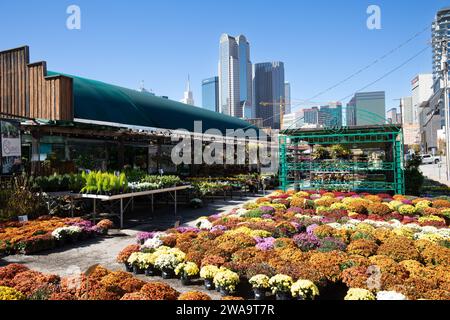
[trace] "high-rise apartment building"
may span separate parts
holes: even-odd
[[[308,124],[317,125],[319,120],[319,108],[317,107],[311,107],[313,108],[308,108],[303,110],[304,114],[304,120],[305,124]]]
[[[340,127],[343,125],[342,112],[342,103],[338,102],[332,102],[327,105],[321,106],[318,113],[318,124],[323,127]]]
[[[256,118],[262,118],[264,123],[264,127],[269,127],[275,129],[280,129],[281,118],[279,113],[284,109],[285,93],[284,66],[284,62],[271,62],[267,63],[257,63],[254,67],[254,77],[253,81],[254,87],[254,99]],[[283,105],[283,109],[279,107]]]
[[[386,120],[385,101],[385,91],[379,91],[375,92],[357,92],[347,105],[346,112],[346,126],[360,126],[381,124],[385,124]]]
[[[219,82],[218,77],[210,77],[212,78],[204,79],[202,82],[202,107],[209,110],[217,112],[219,111]]]
[[[291,86],[289,82],[285,82],[285,114],[290,114],[291,112]]]
[[[219,112],[232,116],[243,118],[245,107],[252,106],[252,66],[250,58],[250,51],[249,44],[244,35],[241,35],[235,38],[227,34],[222,34],[220,42],[219,77]]]
[[[441,69],[442,49],[441,40],[445,39],[450,40],[450,8],[449,6],[438,11],[436,15],[435,19],[432,24],[432,39],[433,61],[433,80],[435,84],[434,89],[435,92],[444,86],[442,80],[440,73]],[[450,42],[448,40],[448,57],[450,60]]]

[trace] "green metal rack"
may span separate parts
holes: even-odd
[[[293,188],[299,190],[316,190],[320,189],[377,192],[387,192],[399,194],[404,194],[405,189],[404,172],[403,141],[402,128],[397,125],[371,125],[367,126],[314,129],[290,129],[282,131],[279,138],[279,160],[280,165],[279,172],[280,186],[284,191]],[[307,145],[310,150],[317,146],[329,147],[336,144],[347,145],[363,150],[370,150],[374,149],[383,150],[386,156],[386,160],[377,162],[356,160],[321,160],[303,159],[301,147]],[[314,177],[326,174],[328,175],[327,180]]]

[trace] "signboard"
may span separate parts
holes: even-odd
[[[14,173],[18,166],[20,168],[21,156],[21,139],[20,130],[15,122],[0,120],[1,137],[0,141],[1,145],[1,174],[10,174]]]

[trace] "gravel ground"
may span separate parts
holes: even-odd
[[[170,208],[165,207],[157,211],[153,219],[148,223],[121,230],[110,230],[109,235],[105,237],[90,240],[80,243],[75,246],[69,246],[49,252],[45,252],[33,255],[16,255],[10,256],[0,259],[0,266],[12,263],[19,263],[25,265],[31,269],[46,273],[56,274],[62,276],[67,276],[86,271],[90,267],[96,264],[101,265],[111,270],[124,270],[123,265],[117,263],[115,259],[119,252],[126,246],[135,242],[135,236],[140,231],[164,230],[173,226],[176,222],[181,220],[183,224],[190,225],[198,217],[228,211],[237,206],[256,197],[242,197],[244,198],[225,201],[215,201],[200,209],[179,208],[179,213],[182,218],[174,216]],[[176,289],[181,292],[191,291],[195,290],[204,292],[208,294],[214,299],[219,299],[220,295],[214,291],[205,291],[202,285],[194,285],[187,287],[181,286],[180,280],[163,280],[159,277],[147,277],[139,275],[140,279],[148,281],[154,280],[165,281]],[[138,221],[143,221],[141,216],[148,216],[148,212],[137,209],[137,213],[129,216],[130,220],[128,224],[132,225]]]

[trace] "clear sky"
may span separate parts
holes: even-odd
[[[286,71],[286,80],[292,83],[292,100],[308,99],[382,56],[428,26],[428,30],[381,61],[344,84],[314,99],[318,103],[338,100],[353,93],[404,62],[426,46],[431,36],[431,23],[438,9],[450,5],[450,1],[436,0],[243,0],[187,0],[141,0],[113,1],[101,0],[15,1],[0,0],[0,50],[26,45],[30,45],[32,62],[46,60],[49,70],[73,74],[136,89],[141,80],[158,95],[166,95],[175,100],[181,100],[189,73],[196,103],[201,105],[201,79],[217,75],[220,34],[227,33],[233,35],[244,34],[251,44],[251,62],[284,61]],[[428,50],[385,79],[364,91],[385,90],[387,108],[399,105],[394,99],[411,94],[410,82],[417,73],[431,73],[431,49]],[[73,3],[81,8],[81,30],[66,29],[67,7]],[[367,7],[373,4],[381,7],[381,30],[370,30],[366,27]]]

